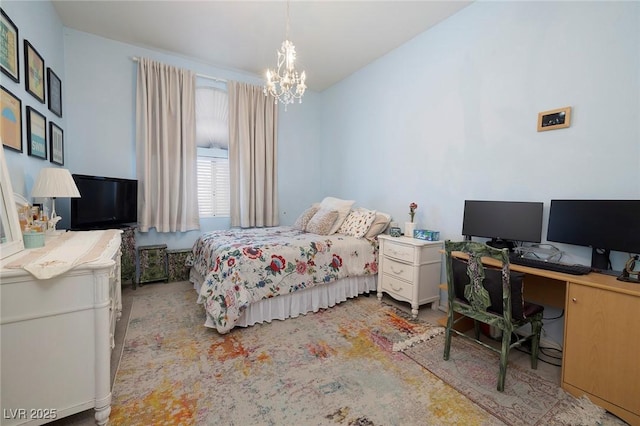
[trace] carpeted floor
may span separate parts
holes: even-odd
[[[204,319],[202,307],[195,304],[196,296],[189,282],[149,285],[135,291],[124,288],[124,318],[117,327],[113,366],[123,351],[114,384],[110,425],[235,425],[281,425],[285,424],[326,425],[396,425],[609,424],[623,424],[610,415],[592,417],[586,424],[576,420],[595,406],[570,398],[565,401],[563,392],[545,370],[529,373],[528,368],[509,366],[506,391],[492,398],[491,393],[497,393],[494,381],[498,371],[489,351],[478,352],[455,343],[452,349],[452,359],[443,369],[436,366],[442,359],[442,334],[424,321],[411,321],[406,311],[378,302],[375,297],[360,297],[327,310],[290,320],[238,329],[224,336],[202,326]],[[55,425],[94,425],[92,410],[55,422]],[[530,405],[537,392],[545,394],[544,408]],[[412,339],[425,341],[401,352],[393,351]],[[481,386],[459,383],[469,376],[475,376]],[[441,315],[425,308],[420,317]],[[535,390],[513,394],[512,389],[524,389],[528,386]],[[444,379],[448,384],[437,378],[432,371]]]
[[[499,360],[499,355],[468,340],[461,338],[453,338],[449,361],[443,360],[444,335],[440,335],[431,340],[407,349],[403,352],[416,362],[435,374],[447,383],[489,412],[508,424],[515,425],[622,425],[626,424],[586,399],[577,399],[565,392],[556,383],[546,379],[535,370],[512,363],[508,364],[504,393],[496,390]]]

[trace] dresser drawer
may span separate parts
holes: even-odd
[[[385,242],[383,248],[383,256],[391,257],[395,259],[401,260],[407,262],[413,262],[414,258],[414,247],[400,244],[393,242]]]
[[[389,274],[401,279],[412,282],[414,281],[414,267],[409,264],[400,262],[396,260],[386,257],[382,257],[382,268],[385,273]]]
[[[382,290],[398,296],[405,300],[413,300],[413,292],[414,288],[412,283],[401,280],[391,275],[383,274],[382,277]]]

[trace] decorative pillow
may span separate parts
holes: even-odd
[[[351,210],[351,208],[355,202],[354,200],[344,200],[333,197],[325,197],[322,201],[320,205],[320,209],[335,210],[338,212],[338,216],[335,222],[330,230],[328,234],[336,233],[339,228],[342,224],[348,215]]]
[[[335,222],[338,217],[338,211],[320,208],[307,224],[306,229],[307,232],[316,234],[321,235],[329,235],[331,229]]]
[[[293,228],[303,231],[305,231],[308,223],[315,214],[319,209],[319,204],[315,203],[310,207],[303,212],[297,219],[293,226]]]
[[[485,268],[485,277],[483,285],[489,294],[491,305],[487,310],[502,315],[503,310],[502,293],[502,273],[500,269],[492,268]],[[512,317],[515,320],[520,320],[524,318],[524,314],[523,310],[524,306],[523,291],[523,280],[524,274],[511,271],[510,276],[511,289]],[[471,281],[467,273],[467,262],[456,258],[452,258],[452,267],[454,279],[454,289],[456,298],[460,299],[467,303],[469,302],[464,296],[464,287]]]
[[[376,216],[376,212],[372,210],[358,209],[350,212],[345,220],[337,231],[339,233],[353,236],[357,238],[362,238],[370,228]]]
[[[377,212],[375,218],[369,229],[365,234],[365,238],[370,239],[374,239],[378,235],[385,231],[389,225],[391,221],[391,215],[385,213]]]

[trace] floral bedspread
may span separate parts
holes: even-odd
[[[206,327],[215,327],[222,334],[232,329],[245,308],[253,302],[327,283],[346,277],[377,274],[378,243],[339,234],[324,236],[302,232],[291,227],[283,227],[236,229],[209,232],[198,238],[187,261],[204,279],[197,302],[203,304],[207,313]]]

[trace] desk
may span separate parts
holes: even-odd
[[[573,275],[512,264],[510,270],[524,273],[524,292],[526,300],[565,310],[564,337],[561,388],[577,397],[587,394],[590,400],[633,425],[640,425],[640,284],[617,281],[615,277],[601,274]],[[497,266],[498,262],[486,258],[486,263]]]

